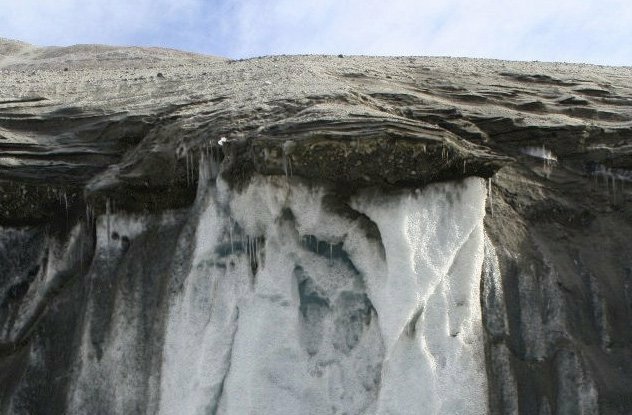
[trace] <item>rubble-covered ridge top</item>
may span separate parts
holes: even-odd
[[[297,177],[332,183],[352,190],[367,187],[421,187],[428,183],[472,176],[489,177],[504,165],[525,156],[524,148],[547,148],[561,164],[580,169],[588,161],[605,169],[630,170],[630,146],[625,144],[632,129],[632,68],[558,63],[520,62],[462,58],[330,56],[273,56],[243,60],[233,60],[166,49],[88,45],[65,47],[40,47],[0,39],[0,101],[0,186],[11,201],[3,203],[2,217],[38,216],[42,199],[35,196],[44,182],[52,191],[76,194],[77,200],[111,198],[134,192],[134,203],[127,207],[141,210],[188,205],[194,193],[199,155],[213,153],[227,179],[239,184],[255,173],[270,175],[292,174]]]

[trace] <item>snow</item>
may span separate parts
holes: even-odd
[[[522,150],[523,154],[524,154],[550,162],[557,162],[557,157],[548,149],[543,146],[539,147],[527,147]]]
[[[542,170],[545,176],[548,178],[552,172],[554,166],[558,160],[556,155],[552,151],[543,146],[540,147],[527,147],[522,149],[522,153],[529,156],[539,159],[543,160]]]

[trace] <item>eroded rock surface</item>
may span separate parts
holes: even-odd
[[[0,39],[0,411],[7,413],[173,413],[183,398],[189,412],[244,413],[255,403],[237,400],[240,389],[263,393],[243,378],[244,368],[255,364],[263,381],[280,386],[279,400],[265,401],[264,413],[311,402],[305,413],[394,413],[394,401],[401,401],[400,413],[453,413],[464,404],[451,394],[469,379],[470,411],[531,414],[632,413],[632,87],[632,68],[445,58],[281,56],[235,61],[168,50],[83,45],[65,48],[42,48]],[[279,318],[287,324],[288,362],[295,380],[268,373],[245,336],[261,339],[270,356],[284,356],[257,331],[258,309],[270,314],[269,324]],[[428,199],[448,212],[462,205],[463,184],[488,187],[486,195],[471,196],[469,204],[485,203],[484,233],[460,234],[454,217],[441,217]],[[402,284],[419,296],[397,308],[384,299],[397,290],[380,286],[377,268],[388,282],[389,268],[406,249],[422,249]],[[419,229],[415,214],[453,231],[434,235],[444,250],[433,251],[409,233],[390,235],[390,228]],[[481,269],[480,308],[464,292],[455,304],[450,303],[451,283],[471,281],[463,269]],[[402,372],[402,387],[414,391],[425,365],[437,365],[434,382],[419,386],[428,394],[397,395],[396,373]],[[287,260],[288,251],[296,265],[277,272],[289,278],[270,292],[271,256]],[[322,210],[323,227],[301,224],[312,204]],[[449,389],[450,365],[462,365],[464,378]],[[358,240],[372,249],[373,266],[355,248]],[[428,266],[442,254],[452,257],[449,268]],[[231,201],[255,200],[248,215]],[[414,209],[399,203],[431,194]],[[434,272],[436,297],[422,281]],[[191,377],[173,369],[182,366],[203,371]],[[457,255],[449,241],[459,241],[469,248]],[[261,189],[274,188],[254,198],[252,188],[258,182]],[[292,388],[313,378],[307,393]],[[311,205],[297,196],[304,193],[315,197]],[[480,381],[475,356],[487,375]],[[422,410],[411,395],[429,402]],[[426,345],[419,356],[411,344]],[[394,352],[390,370],[382,366]],[[445,334],[428,322],[445,325]],[[224,223],[206,230],[205,222]],[[469,229],[482,229],[473,218]],[[358,379],[344,376],[356,369]],[[450,346],[461,340],[467,347]]]

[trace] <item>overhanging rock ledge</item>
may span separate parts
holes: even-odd
[[[623,414],[632,412],[632,68],[572,64],[417,57],[274,56],[237,61],[163,49],[85,45],[44,48],[0,38],[0,413],[208,413],[285,412],[417,413],[420,401],[438,413]]]

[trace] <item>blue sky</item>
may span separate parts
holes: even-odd
[[[381,0],[252,0],[0,0],[0,37],[18,39],[40,45],[67,45],[79,43],[161,46],[235,58],[274,54],[306,54],[431,55],[499,58],[504,59],[579,62],[616,65],[632,65],[632,0]]]

